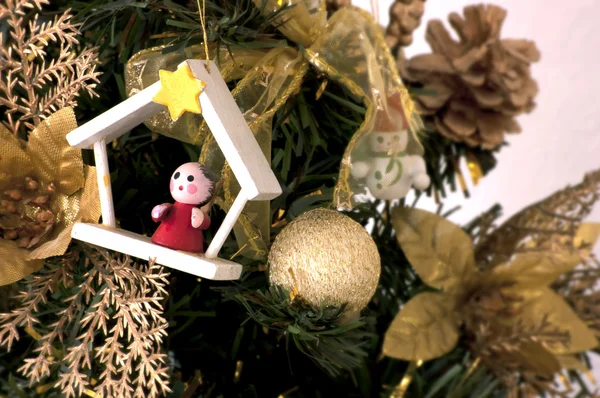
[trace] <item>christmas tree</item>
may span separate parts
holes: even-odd
[[[428,22],[427,37],[432,53],[408,58],[403,54],[423,16],[424,0],[399,0],[391,6],[391,25],[384,30],[367,13],[344,2],[131,0],[0,0],[0,276],[2,301],[0,319],[0,385],[5,396],[176,397],[240,396],[318,397],[323,396],[464,397],[508,397],[560,395],[574,389],[592,395],[588,354],[597,348],[599,264],[591,252],[600,228],[584,221],[599,196],[600,172],[591,172],[580,182],[532,204],[500,224],[501,203],[461,227],[450,222],[443,204],[449,191],[467,191],[465,179],[480,180],[496,166],[495,154],[504,148],[505,134],[521,131],[515,117],[534,110],[537,86],[529,67],[541,57],[533,41],[500,38],[506,11],[494,5],[470,6],[448,18],[459,39],[453,39],[440,20]],[[440,205],[436,215],[419,208],[419,198],[430,196]]]

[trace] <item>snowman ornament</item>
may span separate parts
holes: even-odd
[[[152,237],[153,243],[173,249],[197,253],[204,253],[204,240],[203,231],[210,227],[210,218],[201,207],[209,203],[214,193],[215,179],[207,168],[198,162],[191,162],[182,165],[174,171],[170,181],[170,192],[175,202],[174,204],[167,203],[158,205],[153,208],[151,215],[153,220],[161,223]]]
[[[386,114],[377,122],[375,131],[371,132],[367,138],[368,148],[366,160],[360,160],[352,163],[351,175],[355,178],[361,180],[363,179],[372,196],[378,199],[389,200],[399,199],[406,196],[411,187],[422,190],[430,186],[430,178],[427,174],[425,161],[421,156],[408,154],[406,150],[408,145],[409,135],[409,127],[402,113],[392,110],[391,114],[400,118],[402,125],[398,128]]]

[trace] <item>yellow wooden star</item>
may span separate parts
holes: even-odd
[[[168,107],[171,119],[175,121],[186,111],[199,114],[202,112],[198,97],[206,86],[204,82],[195,78],[187,64],[179,68],[174,72],[163,70],[158,71],[162,87],[157,94],[153,97],[153,101]]]

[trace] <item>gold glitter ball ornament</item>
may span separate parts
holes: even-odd
[[[298,296],[314,306],[347,304],[345,315],[357,313],[367,305],[376,290],[381,272],[380,257],[376,246],[369,234],[360,224],[339,212],[325,209],[314,209],[302,214],[284,228],[277,236],[272,246],[269,256],[269,279],[271,284],[278,285],[292,292],[296,292]]]

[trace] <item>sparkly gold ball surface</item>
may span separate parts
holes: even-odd
[[[269,279],[271,284],[279,285],[291,291],[297,288],[298,296],[315,306],[322,304],[339,306],[347,302],[346,313],[358,312],[366,306],[375,292],[381,272],[380,258],[376,245],[363,227],[352,219],[336,211],[324,209],[315,209],[302,214],[284,228],[277,236],[272,246],[269,256]]]

